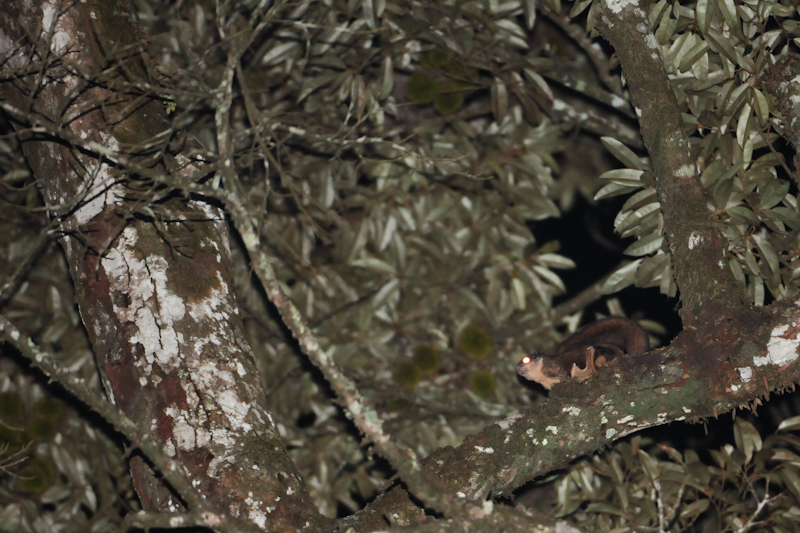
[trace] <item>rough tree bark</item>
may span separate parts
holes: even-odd
[[[148,159],[173,136],[163,104],[121,89],[146,80],[146,72],[127,2],[5,1],[0,22],[0,52],[16,76],[2,84],[3,107],[15,125],[28,160],[51,214],[60,221],[64,248],[78,296],[79,309],[94,349],[108,398],[143,431],[151,434],[191,482],[197,494],[173,494],[139,457],[130,463],[135,486],[145,510],[177,511],[202,495],[207,524],[223,520],[225,515],[265,526],[299,529],[322,522],[293,463],[288,458],[269,413],[251,352],[244,338],[231,275],[229,237],[222,211],[200,200],[168,197],[142,211],[134,197],[150,195],[149,185],[126,173],[126,162],[151,167],[154,173],[167,171]],[[195,181],[206,171],[184,159],[177,161],[183,178]]]

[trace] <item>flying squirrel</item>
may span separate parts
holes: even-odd
[[[605,366],[618,355],[625,353],[635,356],[643,354],[650,350],[648,334],[635,322],[625,318],[606,318],[587,325],[570,336],[558,345],[555,356],[546,355],[536,351],[532,355],[523,357],[517,365],[517,372],[526,379],[537,382],[549,390],[555,384],[571,378],[581,381],[588,379],[597,367]]]

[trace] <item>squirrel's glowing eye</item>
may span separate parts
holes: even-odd
[[[526,356],[522,358],[521,363],[524,365],[530,364],[531,360],[530,356]]]

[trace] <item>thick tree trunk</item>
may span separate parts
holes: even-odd
[[[76,288],[81,314],[96,354],[97,362],[109,399],[137,424],[143,434],[150,434],[181,467],[212,513],[228,514],[269,529],[302,529],[322,522],[293,463],[289,459],[269,414],[250,348],[246,344],[233,287],[227,225],[220,210],[198,199],[164,198],[157,205],[147,204],[150,183],[139,181],[140,191],[131,191],[136,181],[124,170],[134,163],[162,173],[161,162],[142,154],[147,146],[163,146],[170,135],[169,122],[162,103],[115,89],[144,82],[145,69],[127,2],[25,2],[17,0],[4,2],[4,15],[0,20],[0,51],[17,76],[1,85],[4,107],[24,142],[24,150],[52,216],[60,221],[63,245]],[[197,495],[176,495],[156,479],[142,460],[132,462],[133,479],[145,510],[179,510]],[[182,179],[197,179],[204,170],[177,155],[178,166]]]

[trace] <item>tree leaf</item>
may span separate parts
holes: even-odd
[[[632,284],[636,271],[641,263],[642,259],[637,259],[631,263],[620,268],[611,275],[605,282],[602,287],[602,294],[610,294],[618,291]]]
[[[681,72],[684,72],[688,70],[702,57],[706,55],[709,48],[707,41],[699,40],[681,59],[677,69]]]
[[[508,96],[506,87],[502,80],[498,77],[495,77],[491,86],[491,104],[492,110],[495,120],[498,124],[502,123],[506,115],[508,107]]]
[[[605,172],[599,176],[599,179],[610,181],[613,183],[629,187],[638,187],[642,185],[641,177],[644,172],[642,170],[630,169],[627,168],[623,169],[616,169]]]
[[[595,194],[594,199],[598,200],[615,196],[628,193],[636,189],[633,187],[627,186],[614,183],[610,183],[603,187]]]
[[[530,30],[534,27],[536,20],[536,0],[521,0],[525,22],[527,29]],[[559,13],[560,9],[555,11],[555,13]]]
[[[664,236],[659,233],[653,233],[638,240],[628,247],[623,253],[627,255],[638,256],[647,255],[662,248]]]
[[[791,431],[800,430],[800,416],[795,416],[783,420],[778,427],[778,431]]]
[[[757,429],[750,423],[738,417],[734,425],[734,436],[737,447],[744,454],[747,464],[751,461],[754,451],[759,451],[762,447],[762,439]]]
[[[544,265],[555,268],[568,269],[576,268],[576,266],[573,260],[567,257],[553,253],[545,253],[537,256],[536,260]]]
[[[631,149],[615,138],[605,136],[600,139],[605,148],[618,160],[629,169],[640,170],[645,170],[649,165],[643,163],[642,159],[637,156]]]

